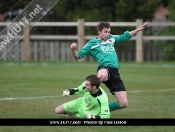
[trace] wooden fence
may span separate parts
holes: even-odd
[[[77,27],[77,35],[30,35],[30,31],[26,33],[22,39],[14,46],[15,40],[11,41],[7,46],[7,48],[2,49],[3,52],[0,52],[1,57],[4,53],[8,51],[5,50],[9,47],[12,47],[8,52],[7,54],[2,57],[2,60],[22,60],[29,61],[27,60],[46,61],[76,61],[72,56],[71,54],[70,45],[72,42],[77,42],[79,47],[79,49],[83,47],[87,41],[96,36],[85,35],[84,30],[85,26],[91,27],[95,27],[97,26],[97,22],[84,22],[84,19],[80,19],[76,22],[39,22],[35,24],[34,22],[29,23],[28,26],[25,26],[24,31],[25,32],[29,30],[32,26],[43,26],[47,27],[54,26],[67,26],[65,27],[72,26]],[[120,60],[123,61],[134,61],[138,62],[149,61],[159,61],[162,50],[162,47],[156,46],[157,45],[151,43],[151,41],[158,40],[175,40],[175,36],[143,36],[143,32],[140,32],[130,40],[135,40],[136,44],[136,48],[134,49],[126,49],[118,48],[116,49]],[[138,27],[143,24],[142,19],[138,19],[134,22],[110,22],[111,27],[118,27],[129,26],[137,28]],[[148,26],[175,26],[175,23],[171,22],[150,22]],[[84,60],[89,61],[93,61],[91,57],[87,56]],[[6,26],[7,24],[6,22],[2,22],[1,21],[0,26]],[[2,40],[4,36],[0,35],[0,40]],[[21,37],[20,35],[19,38]]]

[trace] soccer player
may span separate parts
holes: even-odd
[[[80,94],[85,94],[81,97],[76,99],[69,102],[63,104],[59,106],[55,109],[55,112],[58,114],[66,114],[66,117],[69,118],[80,118],[95,119],[99,119],[110,118],[110,113],[108,103],[108,98],[105,92],[100,86],[101,81],[100,80],[97,76],[98,75],[88,75],[85,80],[81,85],[76,88],[68,89],[64,91],[63,92],[63,96],[67,96],[75,94],[75,95]]]
[[[98,62],[98,67],[97,69],[98,75],[97,75],[100,79],[109,89],[112,94],[116,96],[117,101],[111,102],[109,105],[110,111],[113,111],[119,109],[126,108],[128,105],[128,101],[125,87],[119,73],[119,68],[118,59],[117,55],[115,51],[115,46],[120,43],[128,41],[131,37],[135,35],[140,31],[141,31],[145,28],[148,23],[148,22],[145,23],[136,29],[129,32],[130,31],[125,31],[123,34],[119,35],[111,35],[110,33],[111,29],[110,28],[110,24],[107,22],[101,22],[97,25],[97,29],[98,35],[97,37],[90,40],[83,48],[78,51],[77,50],[77,45],[76,43],[72,43],[70,47],[71,48],[73,57],[77,59],[81,59],[87,55],[89,55],[93,58]]]

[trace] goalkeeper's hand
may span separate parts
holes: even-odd
[[[69,96],[70,95],[70,91],[67,89],[63,91],[63,96]]]
[[[95,116],[91,114],[86,114],[86,118],[89,119],[95,119]]]

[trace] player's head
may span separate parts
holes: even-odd
[[[110,30],[110,24],[107,22],[99,22],[97,26],[98,38],[102,40],[107,40],[110,33],[111,28]]]
[[[86,91],[92,91],[92,89],[99,89],[100,84],[101,82],[99,78],[98,79],[97,75],[90,75],[86,77],[85,82],[85,86],[84,86]]]

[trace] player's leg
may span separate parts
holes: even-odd
[[[122,80],[121,81],[120,75],[118,71],[119,70],[115,68],[111,68],[109,67],[107,68],[106,68],[108,75],[109,79],[108,77],[108,80],[103,82],[109,89],[112,94],[115,95],[115,96],[117,100],[118,101],[114,101],[110,103],[109,102],[109,107],[110,111],[113,111],[119,109],[126,108],[128,105],[128,101],[125,87]]]
[[[58,106],[55,110],[55,111],[57,114],[66,114],[66,116],[66,118],[79,118],[75,115],[77,114],[67,114],[65,113],[67,113],[64,108],[63,105]]]
[[[110,103],[109,104],[110,111],[114,111],[118,109],[126,108],[128,105],[128,101],[126,91],[121,91],[119,92],[114,92],[115,98],[116,96],[117,101],[114,101]]]
[[[79,102],[82,100],[79,98],[74,100],[73,100],[65,103],[59,106],[55,109],[55,112],[58,114],[74,114],[78,112],[78,108]]]
[[[97,77],[103,82],[103,81],[107,81],[108,79],[108,70],[107,69],[103,67],[104,68],[100,68],[98,71]]]
[[[56,107],[55,112],[58,114],[66,114],[66,112],[63,106],[64,105],[59,105],[61,106]]]
[[[81,111],[82,107],[82,97],[76,99],[63,104],[63,105],[58,106],[55,110],[56,113],[59,114],[66,114],[66,117],[69,118],[82,118],[81,113],[80,113],[82,110]],[[85,117],[85,116],[86,115],[82,116]]]
[[[126,91],[122,91],[118,92],[115,92],[115,97],[116,97],[118,102],[119,102],[121,108],[126,108],[128,106],[128,102],[127,95]]]

